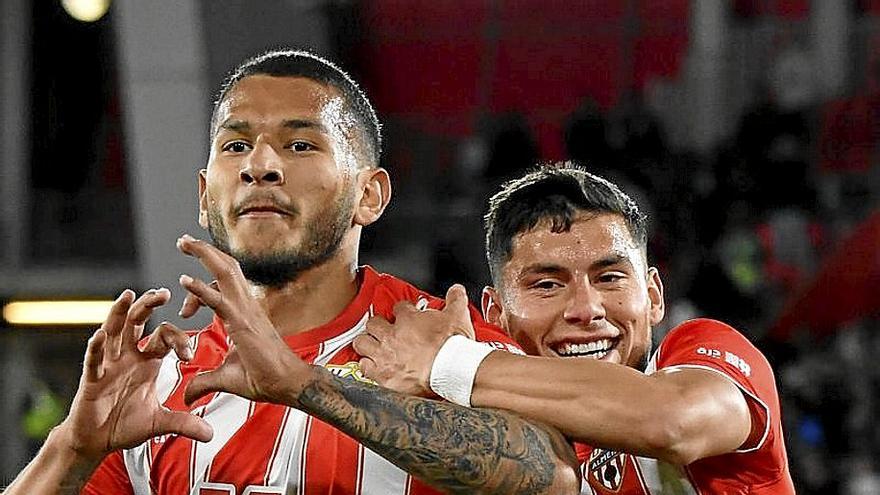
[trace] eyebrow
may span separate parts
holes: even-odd
[[[622,264],[629,266],[631,269],[635,269],[631,259],[626,255],[618,253],[613,253],[594,262],[590,267],[591,270],[601,269]]]
[[[517,274],[516,278],[520,280],[533,275],[557,274],[565,272],[566,270],[563,266],[552,263],[538,263],[526,267]]]
[[[312,129],[322,133],[327,134],[328,130],[321,122],[308,119],[287,119],[282,121],[282,127],[295,130],[302,129]],[[227,130],[235,132],[245,132],[250,130],[251,126],[248,121],[235,119],[227,119],[218,126],[219,129]]]
[[[561,265],[553,263],[538,263],[525,267],[520,273],[519,277],[535,274],[539,274],[558,273],[567,271],[567,268]],[[625,264],[632,267],[632,263],[628,256],[618,253],[613,253],[605,257],[599,259],[592,263],[589,268],[591,270],[601,269],[621,264]]]

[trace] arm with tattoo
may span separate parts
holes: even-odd
[[[197,376],[186,386],[185,399],[188,404],[210,392],[225,391],[253,400],[288,405],[321,419],[351,436],[406,471],[426,482],[450,493],[545,494],[577,493],[579,479],[572,449],[557,431],[528,422],[504,411],[471,409],[427,399],[405,396],[389,390],[359,382],[344,381],[321,368],[304,363],[287,347],[258,303],[250,296],[249,287],[235,260],[208,244],[185,236],[179,240],[179,247],[185,253],[197,257],[217,279],[215,287],[187,276],[181,277],[183,287],[212,309],[223,321],[234,346],[218,369]]]
[[[411,474],[450,493],[470,494],[475,492],[506,494],[577,493],[576,461],[571,447],[555,429],[525,421],[510,413],[497,410],[471,409],[448,403],[402,395],[389,390],[358,382],[345,381],[325,371],[315,369],[321,376],[308,384],[299,395],[297,407],[335,426]]]

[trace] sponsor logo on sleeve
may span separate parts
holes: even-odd
[[[703,347],[699,347],[696,351],[697,354],[715,359],[722,359],[727,363],[737,368],[744,376],[749,377],[751,374],[751,366],[746,361],[730,351],[723,351],[716,349],[707,348]]]
[[[493,348],[493,349],[505,351],[514,354],[521,355],[525,355],[525,353],[515,346],[511,344],[501,342],[493,341],[480,342],[483,344]]]

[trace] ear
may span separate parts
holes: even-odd
[[[488,286],[483,288],[481,296],[481,307],[484,320],[489,323],[502,328],[506,331],[505,318],[503,307],[500,302],[500,297],[495,288]]]
[[[658,271],[655,267],[648,268],[647,279],[647,287],[649,300],[651,305],[649,310],[650,324],[653,326],[659,323],[665,316],[665,309],[664,288]]]
[[[380,167],[372,167],[365,170],[360,171],[358,175],[358,184],[359,192],[353,222],[356,225],[366,226],[376,221],[383,213],[391,198],[391,185],[390,178],[386,170]]]
[[[206,179],[207,169],[201,169],[198,173],[199,204],[199,218],[198,216],[199,225],[206,230],[208,227],[208,201],[206,195]]]

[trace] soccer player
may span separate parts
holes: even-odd
[[[410,397],[376,387],[363,377],[351,343],[371,315],[391,317],[394,305],[404,300],[420,308],[439,308],[444,303],[400,280],[357,264],[360,229],[379,219],[391,196],[388,173],[379,167],[380,129],[373,109],[354,81],[332,64],[308,53],[280,50],[247,61],[232,74],[215,104],[210,130],[211,144],[207,168],[199,172],[200,224],[209,230],[214,245],[185,235],[177,241],[181,252],[197,259],[217,281],[211,284],[184,274],[179,281],[190,295],[180,313],[189,317],[200,303],[213,309],[217,317],[206,329],[188,334],[165,322],[139,348],[143,327],[153,309],[171,298],[167,288],[149,291],[137,299],[131,291],[122,292],[105,322],[89,341],[82,378],[68,418],[52,432],[38,455],[6,494],[86,493],[93,494],[400,494],[438,493],[428,484],[451,493],[577,493],[578,481],[575,453],[559,433],[506,412],[471,409],[448,403]],[[507,336],[481,320],[473,310],[476,337],[500,348],[515,348]]]
[[[377,316],[368,325],[368,333],[357,338],[354,346],[363,356],[362,371],[382,384],[409,393],[438,394],[459,403],[510,410],[559,428],[568,437],[584,444],[578,446],[583,494],[793,494],[781,427],[779,402],[771,367],[761,353],[741,334],[724,323],[707,319],[688,321],[669,332],[651,357],[651,328],[664,317],[663,286],[658,271],[647,263],[645,218],[634,201],[612,184],[567,163],[539,169],[509,183],[491,199],[486,221],[486,247],[494,286],[483,293],[483,311],[488,321],[504,326],[530,356],[509,355],[463,337],[472,331],[462,305],[449,303],[443,311],[417,311],[411,307],[397,307],[394,325]],[[452,287],[447,301],[465,297],[461,286]]]

